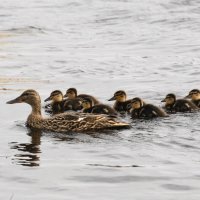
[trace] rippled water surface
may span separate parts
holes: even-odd
[[[146,102],[154,103],[161,106],[160,100],[168,93],[173,91],[179,97],[184,97],[192,88],[199,88],[200,66],[200,1],[196,0],[92,0],[61,0],[57,1],[39,0],[22,1],[2,0],[0,7],[0,90],[1,96],[0,107],[1,111],[0,130],[1,135],[0,146],[0,199],[25,200],[37,199],[48,200],[77,200],[81,199],[110,200],[132,199],[143,200],[152,199],[159,200],[163,199],[172,200],[195,200],[200,199],[200,140],[199,113],[177,114],[161,120],[131,122],[131,129],[109,133],[77,134],[73,133],[69,134],[49,133],[28,130],[24,124],[31,107],[27,105],[6,105],[5,102],[18,96],[24,89],[33,88],[39,92],[43,101],[55,88],[64,91],[70,87],[76,87],[80,93],[89,93],[99,98],[105,104],[117,89],[124,89],[130,98],[137,96],[144,98]]]

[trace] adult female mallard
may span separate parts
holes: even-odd
[[[91,98],[84,98],[83,103],[82,101],[83,111],[85,113],[92,113],[105,114],[113,116],[116,116],[117,114],[117,113],[113,108],[109,106],[104,104],[100,104],[94,105],[94,104]]]
[[[190,112],[196,110],[198,110],[198,108],[195,104],[188,100],[184,99],[176,99],[176,95],[172,93],[168,94],[166,96],[161,102],[165,102],[165,104],[164,109],[167,110],[165,111],[169,113],[184,112]]]
[[[67,93],[63,96],[66,97],[69,99],[74,99],[78,98],[79,99],[89,98],[94,102],[94,106],[95,105],[99,104],[99,101],[94,97],[90,95],[86,94],[79,94],[78,96],[76,88],[70,88],[65,92]]]
[[[121,113],[128,112],[130,111],[131,107],[131,100],[126,100],[127,96],[125,91],[121,90],[120,90],[116,92],[115,92],[112,98],[111,98],[107,101],[114,101],[115,99],[115,103],[113,107],[116,111]]]
[[[72,110],[74,111],[81,110],[82,108],[82,103],[81,99],[77,99],[79,98],[73,100],[69,99],[64,99],[63,96],[62,92],[60,90],[56,90],[52,92],[48,98],[44,100],[45,102],[48,101],[52,101],[51,104],[51,109],[53,113],[53,114],[64,113],[62,112]]]
[[[191,100],[196,106],[200,108],[200,90],[196,89],[192,89],[194,90],[191,90],[187,96],[184,98],[188,98],[191,99]]]
[[[66,113],[58,114],[48,118],[43,118],[41,114],[41,100],[39,94],[34,90],[30,89],[25,91],[18,97],[12,100],[7,102],[7,104],[21,103],[25,103],[29,104],[32,108],[32,111],[27,120],[26,125],[31,128],[35,128],[47,131],[58,132],[68,132],[70,131],[77,132],[92,131],[106,129],[115,129],[126,128],[130,127],[128,123],[120,122],[110,117],[102,115],[89,114],[85,113]]]
[[[139,119],[149,119],[159,117],[164,117],[168,116],[166,112],[163,111],[163,110],[156,106],[151,104],[144,104],[144,101],[140,98],[136,97],[131,100],[131,104],[132,108],[131,111],[131,115],[132,119],[138,118]]]

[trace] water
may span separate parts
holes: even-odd
[[[138,96],[151,103],[161,105],[160,101],[168,92],[175,92],[178,97],[184,97],[191,89],[199,87],[200,65],[200,40],[199,36],[200,28],[200,1],[186,0],[168,0],[164,1],[154,0],[143,1],[139,0],[90,0],[63,1],[31,0],[26,2],[17,0],[1,1],[0,11],[0,87],[1,99],[0,103],[1,113],[0,130],[1,134],[0,147],[0,199],[27,200],[37,199],[50,200],[67,200],[89,199],[104,200],[133,199],[144,200],[148,199],[165,200],[187,199],[195,200],[200,198],[200,173],[199,169],[200,159],[199,113],[173,115],[166,119],[138,122],[132,122],[131,130],[115,131],[111,133],[77,134],[73,133],[68,135],[30,131],[23,125],[30,110],[29,105],[6,105],[5,102],[18,96],[24,89],[33,88],[39,92],[43,101],[55,88],[64,91],[70,87],[76,87],[80,93],[88,93],[98,97],[105,104],[117,89],[124,89],[130,98]]]

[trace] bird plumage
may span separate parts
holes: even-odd
[[[75,131],[75,132],[92,131],[106,129],[113,129],[126,128],[130,127],[128,123],[117,121],[117,120],[107,116],[103,115],[94,114],[80,113],[69,112],[56,115],[53,116],[48,118],[43,118],[41,114],[41,102],[39,94],[34,90],[26,90],[18,97],[17,98],[7,102],[8,104],[21,103],[25,103],[29,104],[32,108],[32,111],[27,120],[26,125],[31,128],[36,128],[41,129],[46,131],[59,132],[64,132]]]

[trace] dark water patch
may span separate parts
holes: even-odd
[[[102,164],[88,164],[86,165],[97,167],[101,167],[116,168],[133,168],[138,167],[142,167],[144,166],[137,165],[133,164],[135,165],[108,165],[104,164],[106,165]]]
[[[171,184],[164,184],[161,186],[169,190],[180,191],[185,191],[197,189],[197,188],[185,185]]]
[[[17,164],[18,165],[30,167],[36,167],[40,166],[40,157],[36,155],[26,154],[15,154],[13,160],[12,158],[13,163]]]
[[[24,34],[46,34],[48,30],[44,28],[33,26],[27,26],[25,27],[21,27],[13,28],[5,30],[4,31],[8,33],[12,34],[12,36]]]
[[[15,154],[13,158],[12,159],[13,162],[19,165],[32,167],[39,166],[40,164],[40,157],[41,151],[40,147],[41,143],[41,136],[42,132],[39,130],[34,129],[34,132],[33,130],[29,132],[28,133],[29,136],[31,136],[31,142],[29,143],[24,143],[10,142],[9,144],[11,149],[14,149],[20,152],[24,152],[19,154],[20,153]]]
[[[187,148],[185,149],[190,149],[199,150],[200,148],[200,147],[188,144],[187,144],[180,142],[171,140],[170,143],[174,145],[176,145],[180,147]]]
[[[135,176],[129,175],[131,176],[118,176],[114,177],[96,176],[76,176],[72,177],[72,180],[77,180],[81,182],[85,182],[102,183],[109,183],[111,184],[122,183],[141,182],[151,182],[165,180],[169,180],[173,179],[169,177],[165,177],[149,176]]]
[[[32,178],[28,178],[20,176],[14,176],[7,179],[10,179],[8,180],[19,183],[23,183],[32,185],[34,182],[34,184],[37,183],[37,180]]]

